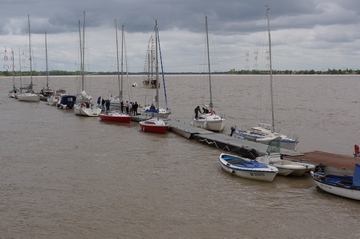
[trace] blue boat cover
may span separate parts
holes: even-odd
[[[148,109],[150,110],[146,110],[145,112],[150,113],[157,113],[159,112],[155,109]]]
[[[360,165],[358,164],[356,164],[353,177],[353,186],[360,186]]]

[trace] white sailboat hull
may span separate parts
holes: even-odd
[[[280,154],[269,154],[271,155],[266,155],[262,157],[257,157],[256,160],[257,161],[270,165],[274,166],[274,167],[278,168],[279,172],[278,174],[284,176],[301,176],[305,174],[305,172],[310,171],[315,169],[315,166],[310,164],[298,162],[290,161],[292,160],[281,159]]]
[[[89,107],[87,109],[87,107],[80,104],[76,104],[74,107],[74,111],[76,115],[92,117],[96,117],[100,115],[101,111],[101,109],[100,108],[95,106]]]
[[[191,123],[191,125],[197,127],[202,128],[207,130],[219,132],[223,130],[225,126],[225,119],[215,114],[214,114],[208,113],[210,114],[204,114],[200,115],[197,119],[193,119]]]
[[[25,93],[17,95],[17,97],[19,101],[34,102],[39,102],[40,100],[40,96],[36,94],[32,93]]]
[[[169,109],[161,108],[160,107],[158,112],[153,112],[150,110],[150,106],[144,106],[140,111],[141,114],[153,117],[157,117],[167,119],[170,114],[171,114],[171,110]]]
[[[278,133],[272,132],[268,129],[267,129],[260,127],[253,127],[248,130],[237,130],[233,133],[233,137],[243,139],[260,143],[268,145],[270,142],[274,140],[278,142],[280,148],[291,150],[296,150],[296,147],[298,143],[298,140],[290,138],[288,136]]]

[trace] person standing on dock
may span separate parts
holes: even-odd
[[[194,110],[195,115],[195,119],[198,119],[199,112],[201,115],[201,111],[199,106],[197,106]]]
[[[97,100],[97,105],[100,109],[101,108],[102,98],[100,95]]]
[[[120,105],[121,109],[121,113],[124,113],[123,109],[124,107],[124,102],[122,100]]]
[[[138,104],[135,100],[135,103],[133,105],[133,114],[136,116],[138,114],[137,111],[138,107]]]
[[[129,114],[129,104],[127,100],[125,106],[126,110],[126,114]]]

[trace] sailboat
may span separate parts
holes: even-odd
[[[40,93],[40,100],[45,101],[47,101],[50,96],[54,94],[53,90],[49,88],[49,76],[48,63],[48,59],[47,42],[47,36],[45,31],[45,45],[46,63],[46,73],[47,71],[46,80],[46,88],[43,88]]]
[[[225,118],[216,114],[215,110],[213,110],[212,94],[211,81],[210,57],[209,48],[208,29],[207,16],[205,16],[206,36],[207,55],[208,71],[209,88],[210,96],[210,103],[209,105],[210,109],[209,111],[205,110],[200,115],[196,115],[192,121],[191,120],[191,125],[209,130],[218,132],[222,131],[225,126]]]
[[[121,78],[120,75],[119,65],[118,44],[118,35],[117,22],[115,19],[116,35],[116,40],[117,60],[118,79],[119,87],[119,108],[121,108],[121,103],[123,99],[123,63],[124,43],[124,25],[122,25],[122,42],[121,63]],[[131,120],[131,116],[122,112],[118,110],[113,110],[109,111],[106,111],[102,112],[99,116],[102,120],[109,121],[126,123],[130,123]]]
[[[87,95],[86,91],[85,90],[85,79],[84,72],[85,56],[84,58],[85,52],[85,12],[84,14],[83,33],[81,38],[81,33],[80,20],[79,23],[79,31],[80,47],[81,69],[81,94],[77,95],[76,99],[76,103],[74,106],[74,111],[76,115],[94,117],[98,117],[101,112],[101,108],[98,107],[91,102],[92,98],[91,95]]]
[[[156,116],[148,120],[138,122],[142,131],[157,133],[165,134],[168,130],[168,123],[161,118]],[[159,45],[158,47],[159,36],[158,29],[157,20],[155,20],[155,56],[156,80],[156,84],[158,83],[159,79],[159,66],[158,68],[159,62]],[[156,91],[156,100],[157,98],[156,105],[157,109],[159,109],[159,89],[157,86]]]
[[[153,36],[150,36],[150,38],[148,42],[148,45],[145,58],[144,73],[143,85],[145,88],[154,89],[156,88],[156,81],[154,76],[154,72],[155,56],[154,57],[155,52],[154,47],[154,41]],[[159,88],[160,87],[160,83],[158,82],[157,84]]]
[[[15,69],[14,56],[14,52],[12,49],[12,54],[11,58],[12,62],[12,68],[13,72],[12,74],[13,84],[13,88],[8,94],[9,98],[16,98],[19,91],[16,87],[15,84]],[[4,60],[7,60],[7,56],[5,55]],[[5,47],[5,54],[6,54],[7,51]]]
[[[272,82],[273,82],[272,73],[272,65],[271,44],[270,27],[269,12],[269,8],[267,5],[267,12],[266,10],[267,15],[268,29],[269,51],[270,69],[270,85],[271,99],[272,121],[272,125],[262,123],[258,123],[258,126],[249,128],[251,129],[237,130],[236,126],[232,126],[231,131],[231,135],[234,137],[253,141],[265,144],[269,144],[272,141],[278,141],[280,148],[288,149],[291,150],[295,150],[298,143],[298,137],[296,136],[293,138],[288,137],[288,136],[275,131],[274,108],[274,102]]]
[[[21,93],[17,95],[17,99],[20,101],[34,102],[38,102],[40,101],[40,97],[39,95],[34,93],[33,88],[32,69],[32,61],[31,42],[31,38],[30,21],[30,17],[28,14],[28,20],[29,38],[29,46],[30,72],[30,85],[26,87],[20,88],[21,92]],[[23,90],[26,90],[24,93]]]

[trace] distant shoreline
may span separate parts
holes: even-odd
[[[274,75],[356,75],[360,74],[360,70],[344,69],[329,69],[326,71],[304,70],[295,71],[291,70],[285,70],[281,71],[277,70],[273,70],[272,73]],[[270,71],[260,70],[236,70],[232,70],[223,72],[212,72],[212,74],[223,75],[268,75]],[[80,71],[69,71],[57,70],[49,71],[49,76],[76,76],[80,75]],[[0,77],[5,76],[30,76],[30,71],[18,72],[4,71],[0,72]],[[163,75],[207,75],[207,72],[168,72]],[[86,72],[85,75],[117,75],[117,72],[103,72]],[[34,76],[46,76],[48,72],[40,71],[33,71],[32,74]],[[129,72],[128,75],[145,75],[148,73],[140,72]]]

